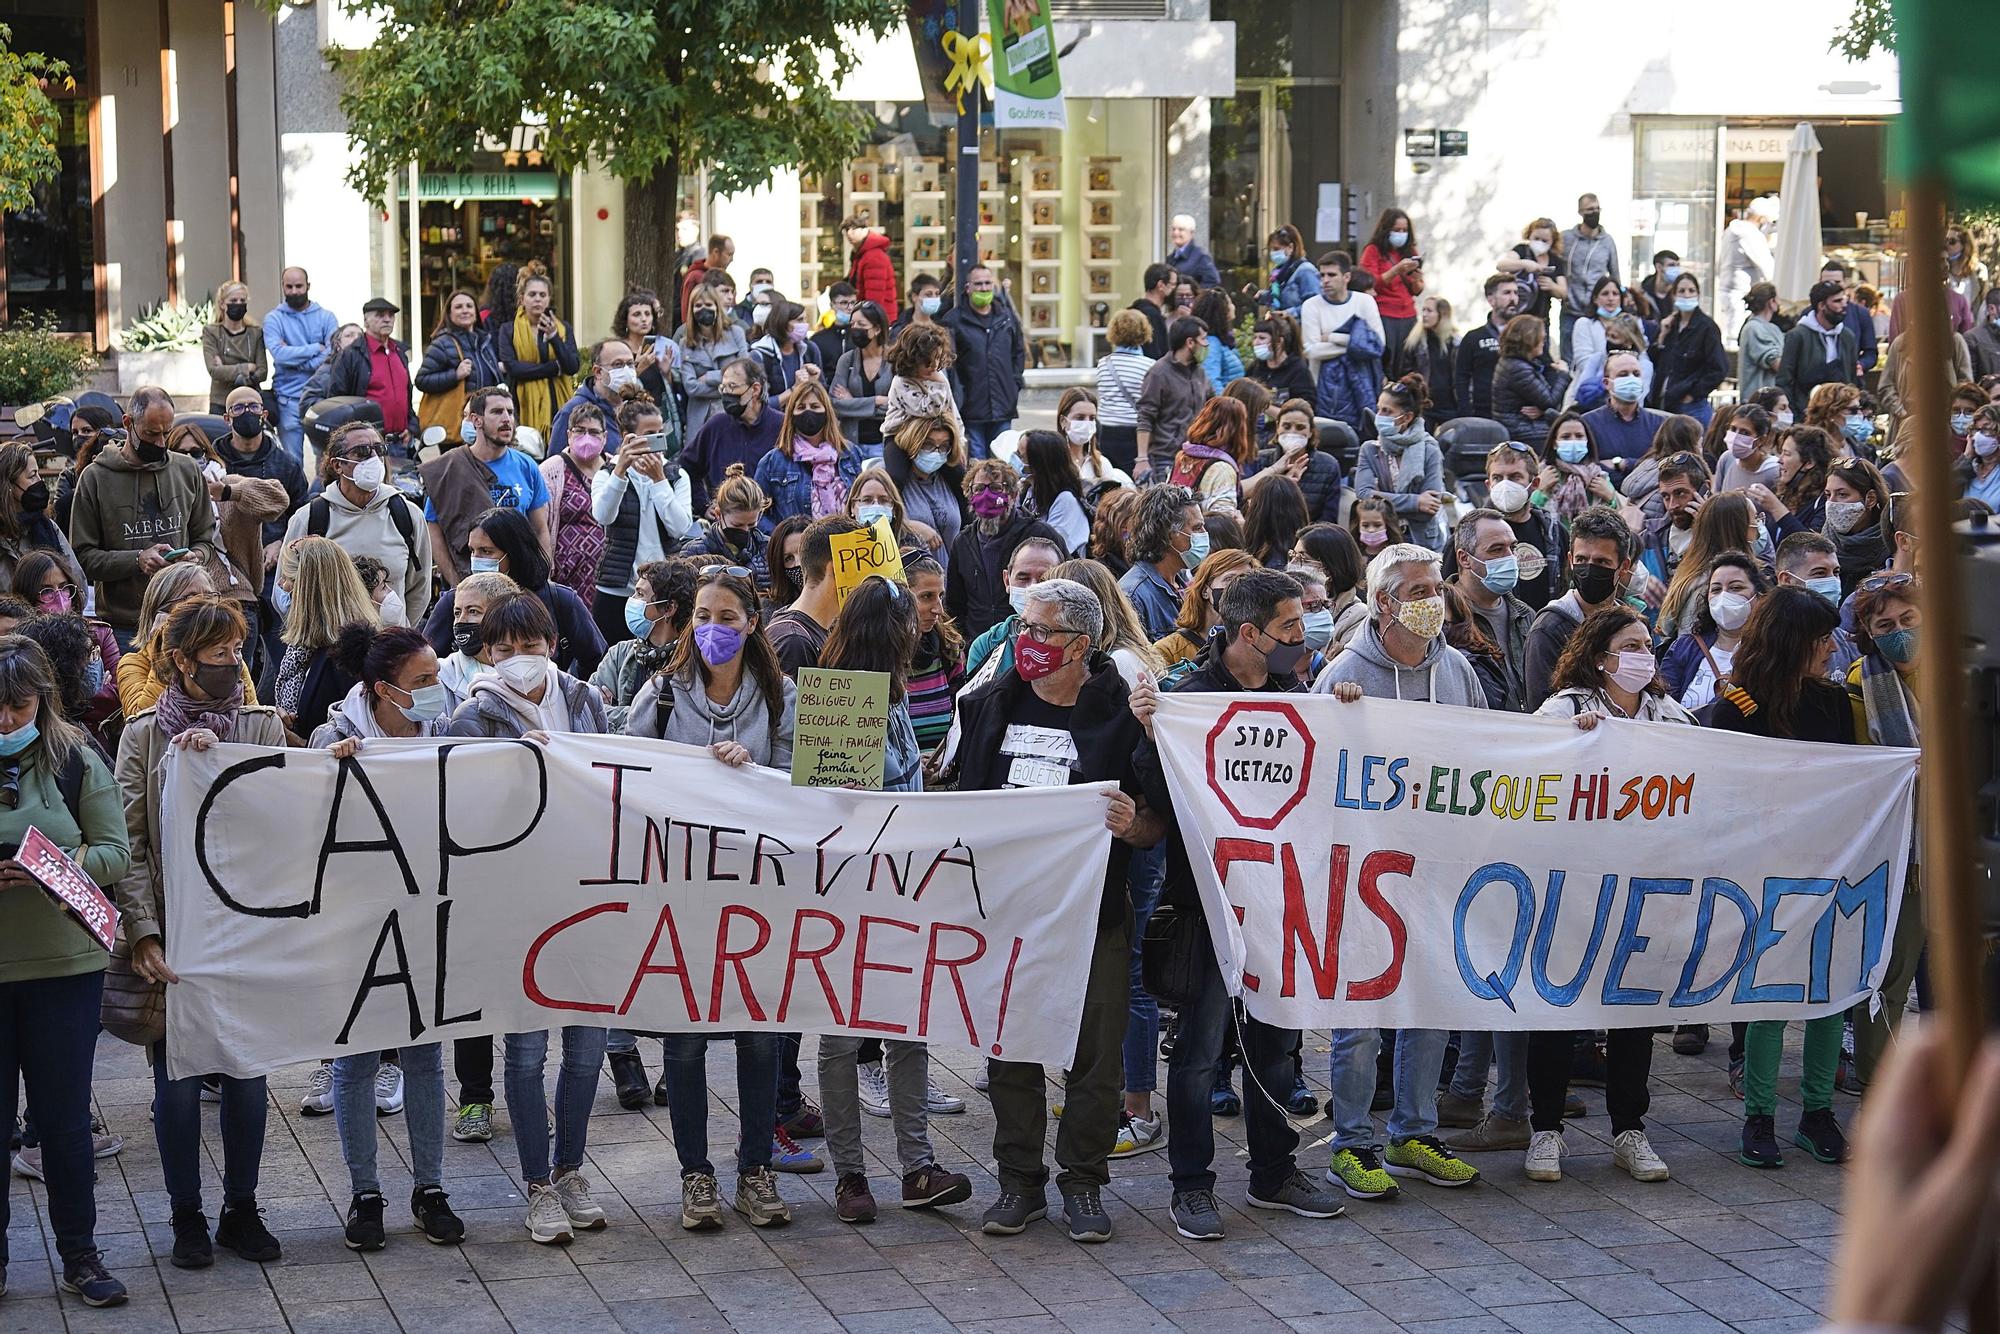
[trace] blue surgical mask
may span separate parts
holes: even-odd
[[[1510,553],[1486,561],[1484,573],[1480,577],[1482,584],[1491,592],[1504,595],[1510,592],[1517,586],[1519,579],[1519,565],[1517,556]]]
[[[853,312],[836,310],[833,317],[834,324],[838,326],[847,326],[851,321]]]
[[[1335,615],[1330,609],[1323,608],[1316,611],[1307,612],[1303,619],[1305,644],[1314,651],[1322,650],[1330,643],[1335,625]]]
[[[918,471],[927,475],[935,474],[947,461],[947,454],[943,451],[928,449],[919,452],[914,456],[913,464]]]
[[[462,419],[459,434],[462,443],[468,445],[474,444],[478,437],[478,427],[471,419]]]
[[[1027,589],[1023,587],[1013,587],[1008,590],[1009,601],[1016,615],[1024,615],[1027,605]]]
[[[919,301],[919,307],[926,316],[936,316],[942,307],[942,298],[936,295],[924,296]]]
[[[1392,230],[1387,237],[1389,245],[1393,248],[1400,249],[1408,242],[1409,234],[1408,230]]]
[[[1397,420],[1394,415],[1378,413],[1373,415],[1378,437],[1385,437],[1397,433]]]
[[[14,731],[0,736],[0,757],[13,757],[19,754],[39,738],[38,726],[35,721],[31,721]]]
[[[1574,465],[1584,461],[1589,451],[1588,441],[1567,440],[1556,443],[1556,453],[1563,462]]]
[[[1850,443],[1859,444],[1869,439],[1873,434],[1874,426],[1871,418],[1859,415],[1852,415],[1843,419],[1842,434]]]
[[[628,598],[625,605],[624,618],[626,626],[635,638],[644,639],[648,637],[653,627],[653,623],[646,613],[649,604],[642,598],[635,595]]]
[[[1270,253],[1270,261],[1273,266],[1282,266],[1289,260],[1289,253],[1284,250],[1272,250]]]
[[[1665,267],[1664,274],[1665,281],[1671,284],[1676,281],[1682,272],[1682,268],[1678,265],[1674,264],[1670,264]]]
[[[1610,384],[1610,393],[1620,401],[1630,403],[1639,401],[1643,393],[1643,378],[1638,374],[1615,377]]]
[[[1918,650],[1919,630],[1913,627],[1894,630],[1887,633],[1873,636],[1875,645],[1885,659],[1894,664],[1907,664],[1913,661]],[[0,749],[0,753],[11,754],[12,750]],[[12,738],[0,738],[0,744]]]
[[[1599,318],[1603,320],[1609,320],[1616,317],[1621,313],[1618,307],[1608,308],[1600,306],[1595,308]]]
[[[1950,415],[1949,422],[1951,430],[1955,435],[1964,436],[1970,431],[1973,420],[1972,413],[1955,413]]]
[[[1802,581],[1805,588],[1821,597],[1831,605],[1838,607],[1842,599],[1842,586],[1840,578],[1836,574]]]
[[[885,504],[861,504],[856,506],[855,519],[865,525],[872,525],[878,519],[893,519],[893,508]]]
[[[1184,557],[1186,565],[1191,569],[1196,567],[1210,555],[1211,545],[1208,533],[1204,529],[1196,531],[1190,535],[1190,545]]]
[[[442,716],[449,701],[448,691],[441,683],[435,683],[406,692],[398,691],[409,695],[411,703],[406,706],[398,705],[399,710],[407,720],[417,723],[431,722]]]
[[[1690,297],[1679,297],[1674,300],[1674,306],[1677,311],[1684,314],[1691,313],[1698,308],[1699,303],[1698,298]]]
[[[472,556],[470,560],[471,573],[499,572],[501,563],[499,558]]]

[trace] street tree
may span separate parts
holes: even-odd
[[[74,87],[66,63],[34,52],[20,52],[13,49],[11,29],[0,23],[0,210],[15,211],[28,209],[34,204],[34,186],[55,176],[61,168],[56,142],[59,114],[42,88],[45,82]]]

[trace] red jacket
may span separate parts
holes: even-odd
[[[680,290],[679,313],[682,319],[686,319],[688,312],[688,302],[693,292],[705,279],[707,272],[706,260],[704,256],[695,260],[683,278]],[[671,331],[657,330],[654,332],[670,334]]]
[[[886,234],[872,230],[854,251],[848,282],[855,287],[858,301],[872,301],[881,306],[890,321],[895,321],[898,313],[896,276],[889,254],[890,242]]]

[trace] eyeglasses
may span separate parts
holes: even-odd
[[[1045,627],[1023,620],[1020,631],[1022,636],[1040,643],[1053,646],[1059,643],[1065,644],[1086,632],[1060,627]],[[1068,637],[1059,640],[1057,636]]]
[[[345,447],[338,458],[343,461],[361,461],[386,455],[385,446],[362,444]]]
[[[1898,590],[1914,586],[1917,578],[1910,573],[1886,573],[1871,576],[1863,580],[1859,587],[1862,591],[1877,592]]]
[[[264,407],[259,403],[245,402],[226,408],[225,415],[232,417],[247,415],[261,415]]]
[[[702,566],[699,571],[700,575],[704,577],[719,573],[733,577],[747,579],[751,578],[753,572],[745,566],[718,563]]]
[[[54,593],[66,594],[73,603],[78,595],[78,590],[75,584],[66,581],[56,585],[44,586],[37,594],[38,600],[45,598]]]

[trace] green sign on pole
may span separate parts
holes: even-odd
[[[995,128],[1066,129],[1054,31],[1047,0],[988,0],[993,55]]]
[[[554,199],[558,192],[556,172],[503,170],[440,171],[426,170],[419,173],[419,197],[421,201]],[[398,197],[408,197],[408,182],[405,174],[399,178]]]

